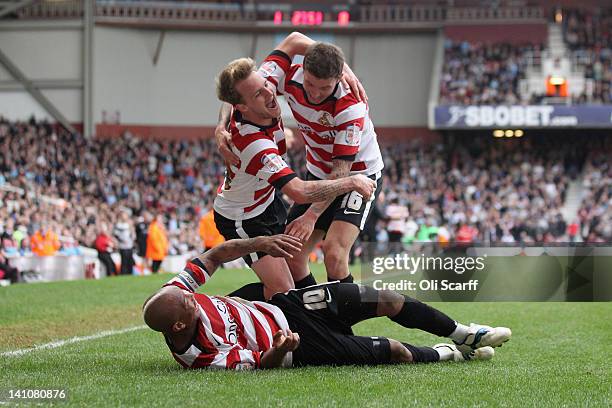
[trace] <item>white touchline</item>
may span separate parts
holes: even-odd
[[[126,333],[146,328],[146,325],[130,327],[118,330],[109,330],[100,332],[92,335],[87,336],[68,338],[70,339],[56,341],[35,346],[31,348],[22,349],[0,353],[2,357],[20,356],[28,353],[34,351],[46,349],[51,349],[74,343],[85,341],[93,340],[109,336]]]

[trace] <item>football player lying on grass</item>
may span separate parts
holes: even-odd
[[[195,293],[199,287],[208,281],[213,273],[221,264],[255,251],[263,251],[277,257],[290,257],[300,251],[301,244],[299,240],[286,234],[228,241],[189,261],[184,270],[146,300],[143,306],[144,320],[151,329],[162,332],[174,358],[185,368],[204,368],[243,369],[322,365],[368,365],[402,363],[422,363],[444,361],[460,361],[493,358],[494,348],[509,340],[511,333],[509,328],[478,325],[467,326],[455,321],[443,313],[419,301],[395,292],[351,283],[331,282],[276,294],[267,302],[250,302],[236,297],[207,295]],[[453,341],[447,344],[438,344],[432,347],[421,347],[382,337],[366,337],[353,335],[351,326],[363,320],[383,316],[406,328],[417,328]]]

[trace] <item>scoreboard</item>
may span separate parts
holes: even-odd
[[[331,23],[336,24],[339,26],[348,26],[351,21],[351,15],[349,10],[345,9],[324,8],[318,9],[304,9],[297,8],[289,10],[275,10],[273,16],[273,21],[274,25],[279,25],[289,23],[290,25],[298,27],[319,26],[325,23]]]

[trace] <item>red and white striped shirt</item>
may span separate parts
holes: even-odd
[[[289,329],[286,318],[279,308],[266,302],[250,302],[234,297],[212,296],[196,293],[195,298],[199,306],[199,317],[196,335],[190,344],[183,350],[176,350],[167,342],[176,361],[186,368],[251,369],[260,367],[262,354],[272,347],[273,334],[280,329]],[[173,285],[193,293],[211,277],[197,259],[188,263],[184,270],[163,286]],[[292,353],[288,353],[282,363],[282,367],[290,367],[292,363]]]
[[[315,105],[309,102],[303,87],[304,71],[301,64],[291,65],[291,59],[284,53],[276,49],[266,59],[258,71],[267,79],[276,86],[277,93],[285,96],[305,142],[307,158],[307,170],[319,179],[327,179],[332,169],[332,159],[341,158],[353,161],[350,174],[372,175],[381,171],[384,166],[374,127],[370,119],[368,106],[363,102],[358,101],[356,96],[339,84],[331,95],[323,102]]]
[[[234,220],[243,220],[252,218],[264,212],[267,207],[273,202],[275,188],[280,189],[296,175],[288,166],[283,157],[286,153],[286,145],[283,125],[280,120],[269,126],[260,126],[245,120],[241,117],[240,112],[236,110],[233,114],[230,123],[230,132],[234,146],[233,151],[239,156],[240,162],[238,167],[231,165],[227,166],[225,181],[219,188],[217,196],[214,202],[214,210],[224,217]]]

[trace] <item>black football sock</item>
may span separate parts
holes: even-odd
[[[445,314],[415,299],[404,295],[405,300],[402,308],[398,314],[390,319],[406,328],[416,328],[443,337],[447,337],[456,330],[457,323]]]
[[[342,279],[338,279],[330,278],[328,275],[328,282],[338,281],[341,283],[353,283],[354,281],[352,274],[348,273],[350,274],[346,277]]]
[[[295,282],[295,289],[299,289],[317,284],[315,279],[312,274],[313,273],[309,273],[306,277],[300,280]]]
[[[411,345],[407,343],[402,343],[411,353],[413,357],[413,362],[418,363],[428,363],[437,362],[440,360],[440,356],[438,352],[434,349],[430,347],[420,347]]]
[[[228,296],[240,297],[240,298],[251,301],[266,301],[264,295],[263,284],[260,282],[248,284],[234,291],[227,295]]]

